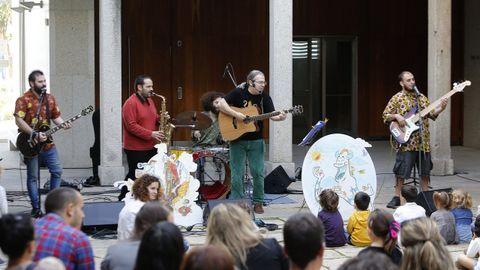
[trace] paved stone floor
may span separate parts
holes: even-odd
[[[476,214],[476,206],[480,204],[480,150],[464,147],[452,147],[452,156],[454,160],[456,174],[451,176],[432,176],[432,185],[433,189],[449,187],[466,189],[471,193],[474,200],[474,214]],[[6,188],[9,194],[9,199],[15,200],[10,205],[10,212],[30,211],[28,197],[22,194],[25,190],[25,171],[18,168],[21,164],[18,160],[18,154],[6,151],[0,142],[0,156],[5,158],[0,164],[5,170],[0,180],[0,184]],[[391,170],[394,160],[394,153],[389,149],[388,142],[381,141],[372,143],[373,147],[368,150],[373,160],[377,173],[377,195],[373,205],[378,208],[383,208],[393,195],[393,177]],[[310,211],[303,203],[303,194],[287,194],[288,198],[292,199],[295,203],[285,204],[271,204],[265,207],[265,213],[256,217],[267,223],[274,223],[279,225],[279,229],[271,232],[265,232],[266,236],[276,238],[283,244],[282,229],[284,222],[292,215],[300,211]],[[346,260],[356,255],[361,249],[349,246],[338,248],[328,248],[325,254],[324,267],[321,269],[336,269]],[[115,201],[117,194],[112,187],[97,187],[93,188],[83,188],[82,192],[87,202],[100,201]],[[98,269],[108,247],[117,241],[113,239],[98,239],[92,236],[91,242],[94,249],[95,260]],[[189,232],[184,229],[184,235],[191,245],[195,246],[204,244],[206,235],[205,228],[201,226],[196,226]],[[81,181],[91,175],[91,169],[64,169],[64,179]],[[293,159],[298,167],[302,165],[306,149],[294,146]],[[468,245],[449,245],[448,249],[454,259],[466,249]],[[302,182],[296,182],[289,186],[289,190],[302,190]],[[43,181],[46,181],[47,172],[42,172]],[[0,265],[0,270],[5,268],[5,265]],[[4,258],[1,253],[0,257]]]

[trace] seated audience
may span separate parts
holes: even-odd
[[[118,240],[126,240],[130,238],[133,231],[135,219],[136,215],[140,209],[146,202],[151,201],[159,200],[160,196],[160,182],[158,178],[152,175],[144,174],[136,180],[133,185],[131,193],[127,193],[125,199],[125,205],[119,214],[119,217],[117,230]]]
[[[36,220],[35,227],[36,253],[35,251],[34,261],[38,261],[43,258],[51,256],[59,258],[65,265],[67,270],[80,269],[95,269],[93,253],[88,237],[80,229],[84,217],[83,208],[84,203],[82,195],[77,191],[71,188],[65,187],[60,187],[49,192],[46,198],[45,205],[46,215]]]
[[[471,195],[467,192],[462,190],[457,189],[452,192],[452,212],[455,218],[456,230],[459,237],[459,243],[469,243],[472,238],[471,225],[473,217],[473,214],[470,208],[471,208],[473,204]]]
[[[478,258],[480,254],[480,216],[477,216],[474,223],[472,240],[470,242],[465,255],[463,254],[459,255],[456,264],[458,268],[462,267],[471,270],[480,269],[480,263],[478,262]]]
[[[211,269],[220,270],[234,270],[234,260],[227,251],[219,247],[211,245],[207,245],[205,246],[192,248],[192,250],[187,253],[181,265],[180,270],[213,270]]]
[[[402,223],[401,230],[401,243],[404,253],[403,255],[400,269],[403,270],[419,269],[432,270],[454,270],[454,265],[451,256],[444,243],[444,241],[435,222],[429,218],[425,217],[414,219]]]
[[[398,237],[400,226],[394,219],[392,214],[384,210],[380,209],[376,209],[371,212],[368,221],[368,225],[367,229],[368,235],[372,242],[370,246],[362,250],[359,254],[370,252],[382,253],[388,256],[396,265],[400,265],[402,254],[400,249],[397,244]]]
[[[284,250],[290,261],[290,270],[298,270],[302,269],[307,270],[317,270],[321,268],[325,249],[325,241],[324,228],[322,222],[311,213],[297,213],[289,218],[286,222],[283,229],[283,234],[285,245]]]
[[[399,269],[397,265],[393,263],[389,257],[384,254],[374,251],[370,250],[362,253],[355,257],[349,259],[342,264],[337,270],[395,270]]]
[[[451,204],[451,200],[450,195],[446,192],[434,192],[433,197],[434,204],[437,210],[431,214],[430,218],[435,221],[439,229],[440,233],[448,245],[458,243],[458,236],[456,232],[455,223],[455,217],[449,209]]]
[[[7,270],[14,269],[32,269],[35,265],[32,260],[35,248],[34,235],[34,227],[30,215],[26,214],[4,214],[0,220],[0,247],[2,251],[8,258]]]
[[[228,251],[235,260],[236,267],[240,269],[247,269],[251,270],[262,269],[269,269],[273,270],[280,269],[288,269],[288,261],[284,254],[282,249],[276,239],[272,238],[268,239],[264,239],[253,223],[251,218],[246,211],[236,204],[220,204],[213,208],[210,214],[207,225],[207,235],[206,244],[217,246]]]
[[[173,215],[170,209],[162,203],[157,201],[153,201],[151,202],[147,202],[140,210],[136,216],[133,232],[130,239],[121,241],[114,245],[109,247],[106,255],[101,264],[101,270],[130,270],[134,267],[141,239],[146,230],[147,230],[158,222],[165,221],[173,222]]]
[[[368,209],[370,202],[370,197],[367,193],[363,192],[359,192],[355,194],[354,203],[356,211],[350,216],[347,226],[347,231],[349,235],[349,244],[356,246],[366,246],[370,245],[371,241],[367,233],[368,215],[369,217],[370,212]]]
[[[147,230],[143,236],[140,245],[134,270],[179,270],[184,254],[184,248],[183,237],[180,231],[173,223],[166,221],[162,221]]]
[[[418,194],[417,187],[409,185],[404,185],[401,190],[401,194],[402,200],[403,205],[396,209],[393,215],[396,221],[401,225],[403,222],[408,220],[426,216],[424,208],[416,204],[415,202],[417,198]]]
[[[343,219],[339,211],[338,212],[339,197],[333,190],[329,189],[323,189],[319,195],[319,201],[322,208],[318,213],[318,217],[322,222],[324,226],[325,232],[325,239],[327,247],[337,247],[344,246],[347,241],[345,236],[345,232],[343,223]]]

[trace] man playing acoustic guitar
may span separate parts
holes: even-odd
[[[51,174],[50,181],[50,190],[59,187],[61,183],[62,168],[60,162],[57,150],[53,142],[47,142],[48,138],[44,133],[40,131],[40,127],[50,125],[50,119],[57,125],[61,126],[64,130],[72,127],[70,122],[65,122],[62,118],[54,96],[46,93],[46,80],[42,71],[38,70],[33,70],[28,77],[30,88],[25,94],[16,100],[14,116],[16,124],[21,132],[30,135],[31,139],[41,143],[46,143],[40,149],[38,155],[28,157],[24,156],[24,162],[27,167],[27,187],[32,207],[31,215],[39,218],[42,214],[40,208],[40,204],[37,183],[39,177],[38,172],[39,166],[45,164],[48,168]],[[40,99],[42,102],[40,106]]]
[[[230,141],[230,164],[232,179],[232,185],[230,198],[235,199],[245,198],[243,183],[243,176],[245,172],[245,159],[248,158],[249,169],[253,179],[253,192],[254,212],[260,214],[264,212],[262,204],[264,199],[264,141],[262,137],[263,122],[258,120],[256,131],[246,133],[237,139]],[[240,121],[245,120],[246,115],[233,109],[230,105],[239,108],[243,108],[253,106],[258,109],[259,114],[273,112],[275,109],[271,98],[264,90],[266,83],[264,74],[260,71],[256,70],[252,70],[247,77],[246,83],[240,85],[229,93],[220,101],[219,110],[224,113],[231,116]],[[280,112],[279,114],[270,118],[274,121],[282,121],[286,119],[286,112]]]
[[[405,179],[410,178],[411,171],[414,165],[418,168],[421,163],[419,174],[421,177],[420,185],[423,192],[428,190],[430,170],[432,169],[432,165],[430,151],[430,140],[429,123],[428,118],[435,120],[441,112],[445,110],[448,102],[448,98],[444,98],[436,108],[423,118],[423,124],[417,132],[412,133],[410,138],[405,142],[401,144],[394,140],[394,146],[396,150],[396,161],[393,170],[396,177],[395,195],[387,205],[390,209],[400,206],[400,193]],[[417,94],[421,111],[429,105],[428,97],[418,92],[415,85],[415,79],[412,73],[407,71],[402,71],[398,77],[399,83],[402,89],[391,98],[383,112],[383,122],[388,124],[395,120],[401,128],[406,128],[406,113],[417,106]],[[424,135],[421,138],[420,134]],[[421,155],[418,154],[421,150]]]

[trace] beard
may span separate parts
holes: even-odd
[[[42,90],[45,88],[40,88],[36,86],[34,86],[33,89],[36,93],[40,95],[42,92]]]

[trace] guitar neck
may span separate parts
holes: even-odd
[[[248,117],[248,121],[258,121],[262,120],[275,116],[279,115],[282,112],[280,111],[274,111],[272,112],[263,114],[254,116],[250,116]]]
[[[53,134],[61,129],[62,129],[62,124],[60,125],[58,125],[46,131],[45,134],[47,137],[53,135]],[[79,114],[75,116],[63,122],[73,122],[83,116],[81,115],[83,114]]]
[[[454,89],[445,94],[440,98],[434,102],[432,103],[420,112],[420,114],[416,114],[412,119],[415,124],[419,119],[421,115],[422,118],[426,116],[437,107],[440,105],[442,99],[447,98],[449,98],[457,92],[458,91]]]

